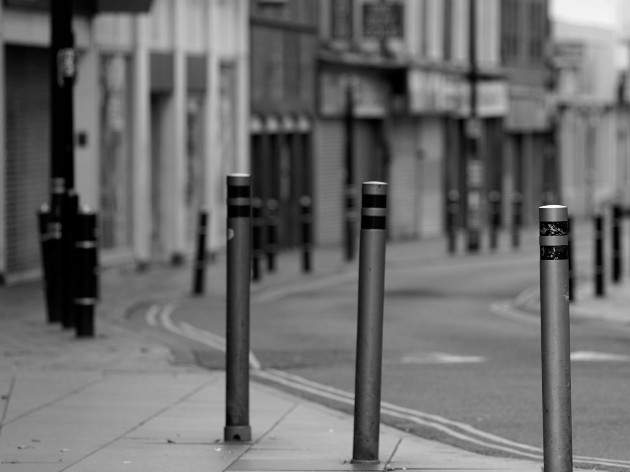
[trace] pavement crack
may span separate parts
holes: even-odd
[[[8,412],[9,405],[12,398],[13,393],[16,382],[16,376],[15,371],[11,377],[10,386],[9,384],[9,389],[5,397],[5,402],[0,420],[0,436],[1,436],[5,422]]]

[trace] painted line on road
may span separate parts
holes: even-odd
[[[606,353],[590,351],[575,351],[570,354],[571,361],[588,362],[630,362],[630,356],[610,353]]]
[[[516,454],[522,457],[542,460],[542,449],[520,443],[482,431],[470,425],[458,422],[436,415],[430,414],[385,402],[381,402],[381,408],[384,413],[397,418],[413,421],[415,423],[442,431],[452,437],[491,449]],[[355,402],[353,394],[288,373],[272,369],[258,372],[254,375],[276,381],[292,388],[349,404]],[[583,456],[574,456],[575,463],[591,466],[595,465],[612,466],[630,469],[630,461],[617,460]],[[457,432],[454,428],[461,430]]]
[[[507,319],[530,325],[540,326],[540,319],[534,314],[528,314],[516,308],[510,300],[502,300],[500,301],[496,301],[490,304],[490,308],[491,312]]]
[[[492,450],[513,454],[524,458],[542,460],[542,449],[512,441],[480,430],[470,425],[458,422],[436,415],[430,414],[385,402],[382,402],[382,412],[391,417],[403,420],[407,420],[419,425],[439,431],[453,438]],[[250,364],[253,376],[321,397],[347,404],[354,405],[354,395],[350,393],[291,374],[273,369],[264,370],[253,352],[250,352]],[[173,333],[193,340],[220,351],[225,352],[225,338],[205,330],[193,326],[185,322],[177,324],[171,319],[176,307],[172,304],[168,304],[162,307],[155,316],[152,310],[147,311],[147,320],[155,318],[164,328]],[[630,469],[630,461],[625,461],[579,456],[574,456],[574,462],[589,466],[611,466]]]
[[[410,354],[401,358],[400,363],[403,364],[461,364],[477,363],[482,363],[488,360],[482,356],[458,355],[441,352],[429,352],[427,353]]]
[[[215,334],[203,329],[197,328],[185,322],[177,324],[172,320],[172,316],[176,309],[175,304],[167,304],[158,309],[158,313],[154,316],[151,310],[148,310],[146,315],[148,323],[151,315],[151,317],[155,316],[156,319],[163,328],[172,333],[198,342],[221,352],[226,352],[226,341],[224,337]],[[262,365],[252,351],[249,352],[249,364],[251,369],[256,370],[262,369]]]
[[[147,324],[152,327],[156,327],[158,326],[157,317],[160,311],[160,307],[159,306],[154,304],[155,305],[151,305],[147,311],[145,316]]]

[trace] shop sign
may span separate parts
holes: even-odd
[[[465,117],[470,115],[470,86],[466,78],[460,75],[449,74],[438,71],[413,70],[409,72],[410,109],[412,113],[421,114],[454,114]],[[508,113],[509,105],[507,82],[499,80],[477,82],[477,115],[481,117],[491,117],[504,116]]]
[[[363,4],[363,37],[380,39],[404,36],[404,8],[401,2],[395,1],[386,1],[380,0]]]
[[[489,81],[479,81],[477,87],[477,115],[481,117],[498,117],[507,115],[509,108],[509,99],[507,81],[491,80]],[[458,95],[459,101],[456,112],[462,116],[470,116],[470,85],[463,79]]]
[[[358,118],[379,118],[385,116],[387,111],[388,87],[385,81],[375,76],[348,73],[328,72],[321,72],[320,77],[320,112],[323,117],[337,117],[342,116],[346,113],[347,87],[352,87],[354,92],[354,115]]]

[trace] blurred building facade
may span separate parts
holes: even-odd
[[[557,174],[557,164],[555,150],[555,140],[551,126],[548,103],[552,74],[548,55],[551,38],[548,0],[502,0],[501,5],[501,62],[509,83],[509,111],[505,124],[506,135],[504,153],[503,188],[504,200],[503,211],[506,221],[511,220],[515,199],[522,201],[524,223],[537,222],[538,209],[543,199],[543,193],[556,188]],[[549,195],[545,198],[558,198]]]
[[[463,147],[464,120],[469,114],[469,24],[470,4],[468,0],[323,0],[320,18],[321,39],[318,76],[318,123],[316,135],[315,189],[318,243],[338,243],[342,237],[345,133],[348,91],[352,91],[354,119],[354,165],[356,194],[364,180],[387,180],[390,184],[389,234],[395,239],[439,235],[444,230],[447,192],[455,189],[460,195],[460,209],[466,208],[466,160]],[[483,0],[477,11],[478,68],[480,77],[478,111],[482,126],[484,159],[482,169],[485,194],[501,186],[503,122],[508,112],[507,83],[501,73],[500,52],[500,1]],[[460,210],[460,224],[465,224],[465,215]]]
[[[560,184],[564,201],[576,217],[592,216],[596,212],[604,211],[612,202],[628,204],[630,195],[627,189],[630,180],[628,160],[630,156],[628,95],[618,88],[621,84],[616,61],[616,53],[619,44],[617,34],[611,29],[556,21],[554,28],[555,61],[557,74],[557,101],[561,111],[560,145],[561,149],[560,170]]]
[[[83,202],[99,212],[104,264],[133,259],[142,266],[152,260],[179,260],[192,248],[194,223],[198,209],[207,208],[212,216],[212,246],[222,244],[224,231],[225,173],[249,170],[248,3],[244,0],[167,0],[115,2],[75,1],[74,29],[79,60],[75,87],[76,187]],[[9,280],[27,276],[39,268],[39,249],[35,210],[50,197],[50,18],[47,1],[4,0],[0,5],[0,251],[0,273]]]
[[[269,1],[261,0],[250,0],[250,51],[251,63],[250,86],[251,93],[250,108],[251,163],[253,196],[262,200],[267,218],[277,217],[280,230],[278,244],[282,249],[300,244],[300,197],[312,195],[313,142],[314,122],[316,118],[315,99],[316,58],[317,50],[318,2],[310,0]]]

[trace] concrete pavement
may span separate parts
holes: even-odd
[[[125,329],[122,319],[133,307],[150,300],[186,297],[191,285],[191,269],[187,266],[179,268],[155,268],[141,275],[123,267],[107,271],[103,278],[103,301],[99,309],[96,340],[79,340],[56,325],[46,325],[40,286],[36,283],[0,288],[0,412],[0,472],[42,472],[57,471],[86,472],[128,470],[133,471],[270,471],[477,470],[540,471],[540,462],[482,456],[409,435],[383,425],[381,429],[380,463],[369,465],[351,464],[353,417],[252,381],[250,410],[253,441],[248,444],[223,444],[225,392],[223,371],[204,371],[185,358],[177,357],[155,338]],[[341,262],[339,250],[320,249],[316,256],[316,272],[306,278],[299,273],[296,254],[285,256],[279,274],[264,279],[252,289],[259,296],[273,296],[274,290],[320,283],[329,277],[347,277],[355,267]],[[443,239],[391,244],[388,249],[390,263],[406,263],[417,258],[438,263],[445,251]],[[220,296],[224,287],[221,262],[209,269],[208,296]],[[537,235],[524,236],[524,251],[535,250]],[[614,293],[617,298],[630,297],[630,290],[623,286]],[[594,311],[603,313],[600,301],[593,300]],[[612,293],[608,300],[612,308],[625,306],[612,300]],[[589,304],[587,296],[580,303]]]

